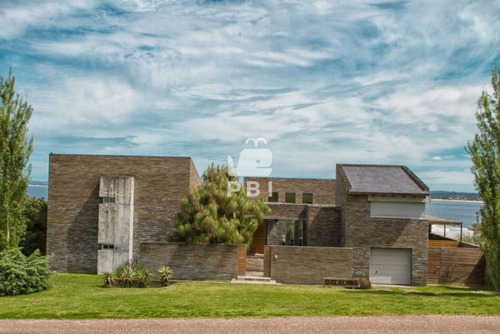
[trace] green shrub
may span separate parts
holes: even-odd
[[[49,287],[49,282],[50,272],[47,259],[37,250],[28,257],[22,254],[21,249],[13,248],[0,252],[0,296],[11,295],[27,294],[44,290]]]
[[[170,267],[166,266],[161,266],[158,270],[159,275],[161,282],[163,286],[168,286],[170,282],[170,281],[173,277],[174,272],[173,271]]]

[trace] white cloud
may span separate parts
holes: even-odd
[[[91,0],[77,0],[73,1],[50,1],[46,2],[20,1],[16,2],[10,1],[4,1],[0,9],[0,25],[3,27],[0,30],[0,38],[15,38],[23,35],[26,30],[31,27],[46,28],[60,26],[62,21],[58,20],[60,17],[69,16],[79,11],[94,8],[95,2]],[[69,22],[63,19],[63,22],[67,23]]]
[[[2,66],[13,65],[20,89],[24,86],[36,110],[30,127],[40,139],[36,154],[72,148],[54,142],[60,138],[78,137],[78,150],[91,152],[190,155],[205,164],[240,148],[242,139],[258,136],[267,138],[276,154],[276,170],[280,175],[331,177],[336,162],[403,163],[425,173],[437,187],[453,180],[446,175],[463,176],[471,164],[462,149],[475,130],[474,112],[481,89],[489,83],[489,68],[499,57],[498,13],[500,6],[494,5],[488,10],[473,1],[466,1],[457,6],[454,1],[432,2],[406,2],[392,8],[369,1],[338,2],[326,1],[227,2],[158,0],[48,1],[41,3],[11,2],[0,9]],[[458,180],[461,187],[471,189],[471,177]],[[37,156],[35,169],[46,168],[38,163],[44,159]],[[92,145],[91,138],[100,139],[101,146]]]

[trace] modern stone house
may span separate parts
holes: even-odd
[[[51,154],[49,170],[49,193],[47,235],[47,251],[52,269],[57,271],[93,273],[112,270],[113,263],[121,263],[129,258],[129,253],[135,258],[139,256],[140,241],[164,241],[167,234],[174,232],[174,220],[183,196],[187,194],[191,187],[202,183],[191,158],[177,157],[113,156],[79,155],[67,155]]]
[[[428,223],[423,214],[429,191],[425,184],[405,166],[337,165],[337,179],[246,178],[245,182],[259,182],[262,198],[268,202],[272,210],[256,233],[249,252],[263,254],[265,245],[280,245],[294,247],[314,247],[316,254],[322,254],[321,247],[340,248],[328,254],[352,254],[352,277],[370,277],[374,283],[425,285],[427,281]],[[59,271],[93,273],[107,271],[130,258],[140,258],[141,243],[165,241],[166,235],[174,231],[174,222],[182,197],[194,186],[201,183],[191,158],[123,156],[68,155],[50,154],[47,250],[52,269]]]
[[[250,178],[246,180],[259,182],[263,198],[267,198],[272,211],[255,235],[251,250],[259,252],[266,245],[287,245],[337,247],[348,247],[353,249],[353,277],[370,277],[373,283],[415,285],[425,285],[427,276],[428,221],[424,217],[425,204],[429,196],[429,190],[425,184],[405,166],[347,165],[339,164],[336,171],[337,180],[258,178]],[[268,182],[272,182],[273,195],[268,194]]]

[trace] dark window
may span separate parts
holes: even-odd
[[[113,197],[103,197],[103,203],[115,203],[115,198]]]
[[[296,194],[294,193],[285,193],[285,203],[296,203]]]
[[[268,202],[278,202],[278,192],[272,192],[272,193],[268,198]]]
[[[307,204],[312,204],[313,202],[313,194],[311,193],[303,193],[302,196],[302,203]]]

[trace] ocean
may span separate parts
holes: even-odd
[[[483,203],[476,201],[466,201],[444,200],[432,200],[431,202],[426,204],[426,215],[449,219],[463,222],[463,227],[470,229],[472,224],[476,222],[476,213],[481,207]]]
[[[470,228],[473,223],[476,222],[476,213],[482,205],[482,202],[469,201],[439,200],[432,200],[431,202],[426,204],[426,215],[450,219],[463,222],[463,228]],[[30,196],[48,198],[48,186],[40,184],[29,185],[28,192]]]
[[[28,195],[32,197],[42,198],[42,197],[46,199],[48,198],[48,185],[30,184],[28,188]]]

